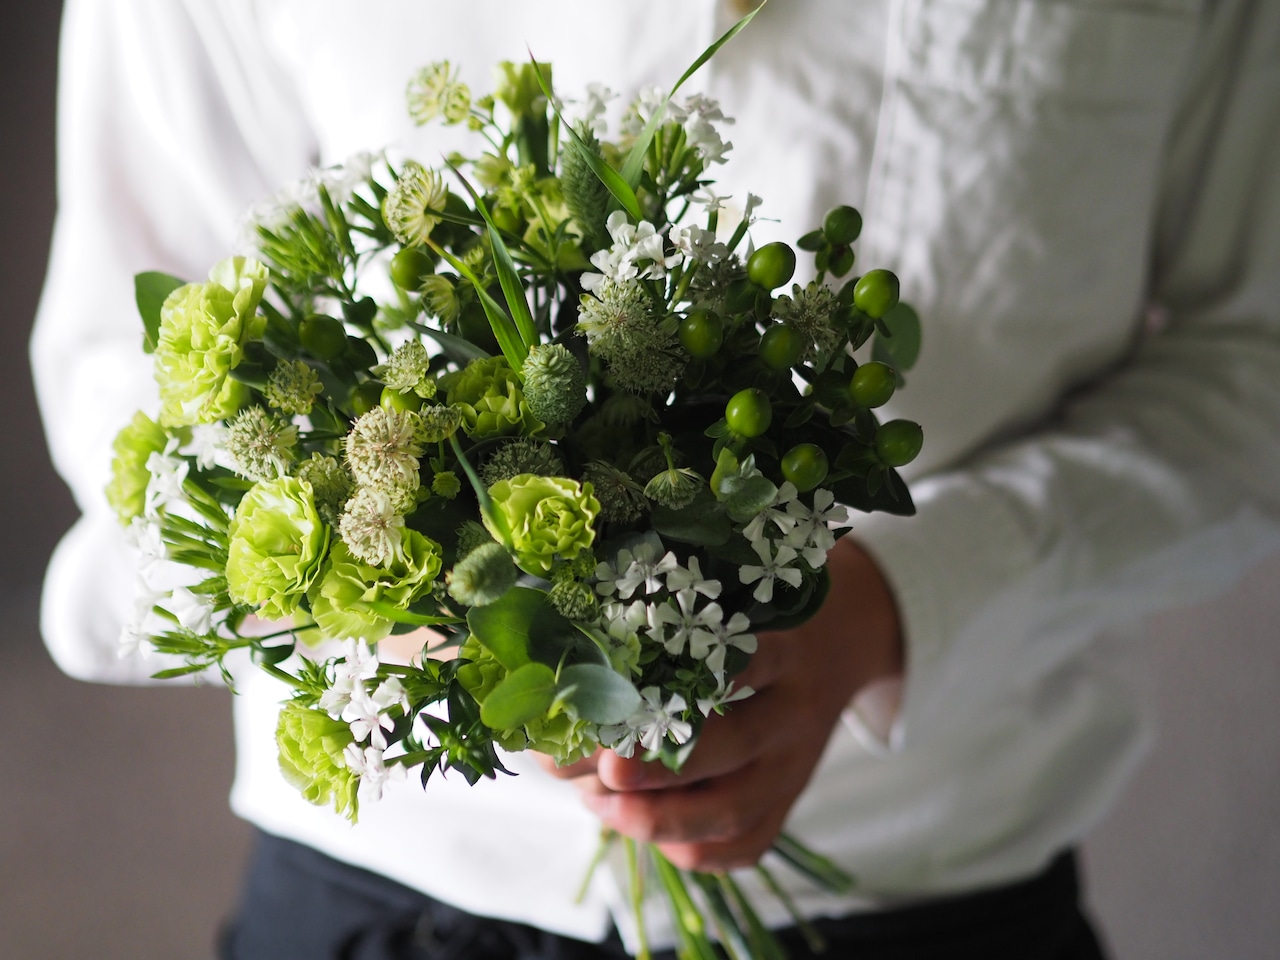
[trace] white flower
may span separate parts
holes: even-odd
[[[365,640],[348,639],[343,642],[343,651],[342,658],[334,664],[335,677],[345,677],[352,680],[366,680],[376,677],[379,663],[377,655]]]
[[[667,574],[667,590],[674,594],[682,590],[690,589],[710,599],[717,599],[722,589],[721,581],[704,579],[700,567],[700,562],[697,556],[690,556],[688,569],[678,566]]]
[[[712,711],[722,714],[724,705],[741,700],[753,695],[754,691],[751,687],[736,687],[731,683],[720,688],[709,697],[699,698],[697,702],[698,709],[705,716],[709,716]]]
[[[678,121],[684,119],[675,104],[667,104],[667,93],[663,88],[654,86],[641,89],[623,120],[622,128],[624,134],[637,138],[651,119],[666,107],[668,114]]]
[[[731,198],[727,195],[718,195],[710,185],[703,185],[692,196],[692,201],[703,206],[708,214],[716,213],[724,207],[726,201]]]
[[[170,612],[174,614],[181,626],[195,634],[204,635],[212,631],[214,606],[208,597],[196,594],[186,587],[178,587],[173,592],[167,606]]]
[[[744,613],[736,612],[725,622],[721,613],[715,622],[693,632],[690,642],[690,655],[696,659],[704,660],[708,669],[722,682],[725,659],[728,647],[735,647],[749,654],[755,652],[758,646],[756,636],[747,632],[750,628],[750,621]]]
[[[360,794],[368,796],[375,800],[381,800],[384,786],[391,780],[404,778],[405,773],[404,767],[397,763],[387,768],[383,758],[383,748],[372,746],[362,749],[357,743],[347,744],[344,753],[344,760],[348,769],[360,777]]]
[[[195,458],[197,467],[202,470],[209,470],[219,465],[230,467],[229,459],[225,455],[225,441],[228,428],[220,422],[205,424],[195,424],[191,429],[191,441],[179,452]]]
[[[703,263],[713,263],[728,257],[728,249],[726,245],[716,241],[715,232],[693,225],[679,226],[673,225],[669,232],[669,239],[684,256]]]
[[[695,149],[706,163],[724,163],[726,153],[732,148],[732,144],[723,140],[715,125],[719,123],[727,125],[734,123],[734,119],[725,117],[718,102],[696,93],[685,100],[683,126],[689,145]]]
[[[760,581],[752,595],[758,602],[767,603],[772,601],[775,581],[779,579],[797,589],[803,580],[799,570],[788,566],[798,555],[794,549],[784,544],[778,546],[777,553],[773,555],[770,542],[767,538],[761,538],[751,544],[761,560],[761,565],[744,565],[739,568],[740,581],[744,584]]]
[[[600,729],[604,740],[615,740],[609,746],[620,756],[630,758],[638,741],[648,751],[658,750],[664,738],[669,737],[676,744],[685,744],[692,735],[692,725],[681,718],[688,705],[680,695],[673,695],[664,706],[661,701],[661,690],[654,685],[641,690],[642,705],[625,724]]]
[[[152,452],[148,458],[146,465],[151,475],[146,489],[144,515],[152,520],[174,503],[185,503],[187,498],[183,486],[190,466],[185,459],[174,455],[178,444],[177,438],[170,438],[163,452]]]
[[[148,656],[152,651],[150,632],[144,629],[145,622],[156,603],[164,597],[165,593],[154,590],[143,575],[139,574],[135,580],[134,600],[130,619],[123,625],[119,638],[118,655],[121,659],[135,655]]]
[[[636,279],[663,279],[668,271],[683,262],[683,255],[678,251],[670,257],[665,256],[662,237],[651,222],[642,221],[637,225],[631,224],[625,211],[617,210],[610,214],[606,226],[613,241],[611,248],[594,253],[590,261],[600,273],[584,273],[581,280],[583,289],[594,292],[606,278],[620,284]]]
[[[694,590],[682,590],[675,595],[676,605],[669,602],[653,605],[650,609],[650,638],[664,646],[669,654],[678,655],[684,650],[686,643],[693,645],[690,641],[699,633],[706,633],[717,628],[723,619],[723,611],[717,603],[712,602],[699,611],[694,609],[698,597]],[[671,637],[666,636],[666,627],[675,627]]]
[[[356,683],[351,677],[343,675],[337,677],[321,696],[318,705],[334,719],[339,719],[350,700]]]
[[[383,730],[391,730],[394,726],[394,721],[384,713],[382,707],[371,698],[363,684],[353,685],[349,700],[341,714],[341,719],[349,725],[353,737],[358,743],[368,738],[371,745],[383,750],[388,746]]]
[[[371,700],[384,711],[393,705],[399,705],[405,715],[408,715],[411,706],[408,694],[398,677],[389,677],[374,690]]]
[[[617,596],[625,599],[631,597],[639,586],[644,585],[646,594],[652,594],[661,588],[660,577],[678,568],[678,561],[670,551],[661,556],[662,542],[655,536],[646,539],[632,547],[619,550],[615,564],[604,562],[598,564],[595,572],[597,593],[602,596]]]
[[[585,105],[580,120],[597,138],[604,137],[607,132],[607,124],[604,116],[606,112],[608,103],[617,97],[616,93],[607,87],[596,82],[587,85]]]
[[[743,534],[754,546],[755,542],[765,536],[765,525],[771,521],[777,529],[785,534],[793,528],[798,521],[798,517],[787,508],[798,496],[797,488],[789,481],[785,481],[778,489],[772,501],[744,527]]]
[[[163,561],[167,559],[167,549],[163,539],[162,528],[155,520],[140,516],[134,518],[125,534],[127,542],[139,553],[138,572],[144,577],[153,571]]]
[[[840,524],[848,521],[848,513],[844,505],[834,504],[834,495],[828,489],[818,489],[814,495],[814,507],[812,511],[797,499],[787,504],[787,514],[795,518],[795,526],[784,535],[782,542],[796,549],[815,570],[826,564],[827,554],[835,544],[835,537],[830,528],[832,524]]]

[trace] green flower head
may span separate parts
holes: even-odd
[[[587,402],[585,373],[578,361],[564,345],[553,344],[531,346],[522,370],[524,381],[523,389],[533,414],[542,421],[555,424],[567,424],[575,418]]]
[[[516,63],[505,61],[498,64],[494,71],[497,84],[494,94],[495,98],[503,103],[515,117],[521,117],[538,107],[545,109],[545,101],[534,65],[530,63]],[[550,87],[552,78],[552,66],[548,63],[541,63],[537,65]]]
[[[257,482],[244,496],[229,527],[229,552],[226,573],[229,596],[236,602],[254,606],[266,619],[285,619],[297,612],[306,593],[317,576],[328,542],[328,529],[319,517],[310,485],[292,476]]]
[[[419,245],[425,242],[442,219],[448,195],[448,191],[442,176],[436,171],[425,168],[410,160],[405,165],[393,187],[383,201],[382,212],[387,226],[403,245]]]
[[[513,552],[520,568],[536,576],[545,576],[551,571],[555,557],[570,560],[583,550],[591,547],[595,537],[594,521],[600,510],[600,504],[592,494],[592,487],[567,478],[522,474],[494,485],[489,491],[493,506],[508,528]],[[495,537],[501,539],[501,532],[490,528]]]
[[[139,410],[130,423],[120,430],[113,443],[112,477],[105,491],[108,502],[115,511],[121,523],[127,526],[134,518],[143,514],[145,507],[145,496],[150,477],[147,463],[152,453],[163,452],[168,441],[167,432]]]
[[[449,404],[457,406],[461,410],[463,430],[470,436],[481,439],[509,435],[531,435],[540,432],[545,426],[532,412],[520,386],[519,379],[503,357],[474,360],[463,370],[442,378]]]
[[[228,375],[243,359],[245,344],[260,337],[266,321],[256,313],[267,283],[268,273],[266,266],[250,258],[233,257],[214,266],[207,283],[188,284],[173,291],[163,303],[155,357],[155,377],[159,385],[162,402],[160,423],[169,426],[216,422],[234,413],[248,398],[248,389]]]
[[[452,71],[448,61],[440,61],[423,68],[410,80],[406,92],[406,102],[411,117],[419,126],[439,117],[449,124],[457,124],[467,119],[470,113],[471,103],[470,91],[467,85],[458,81],[456,71]]]
[[[323,573],[308,593],[312,615],[324,637],[336,639],[362,639],[372,644],[384,638],[391,632],[394,622],[377,614],[369,607],[370,603],[385,603],[399,610],[405,610],[414,602],[429,592],[441,569],[442,552],[439,544],[415,530],[406,529],[402,536],[400,553],[385,566],[373,566],[359,560],[341,540],[333,544]]]
[[[282,707],[276,731],[280,768],[285,780],[298,789],[309,802],[321,806],[332,803],[335,810],[355,823],[358,812],[357,795],[360,779],[348,769],[344,757],[345,748],[354,741],[349,724],[332,718],[325,712],[291,702]]]
[[[449,595],[460,603],[470,606],[482,606],[498,601],[517,581],[517,570],[505,548],[496,542],[487,541],[468,551],[449,574]]]

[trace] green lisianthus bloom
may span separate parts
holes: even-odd
[[[524,571],[536,576],[546,576],[551,570],[556,556],[569,561],[593,544],[596,532],[593,523],[601,508],[589,483],[583,484],[568,478],[521,474],[493,485],[489,491],[495,509],[505,522],[510,534],[510,542],[518,564]],[[489,530],[497,539],[502,539],[501,531]]]
[[[229,596],[236,602],[253,605],[266,619],[285,619],[295,613],[319,572],[329,539],[328,528],[319,517],[310,483],[288,476],[256,483],[243,497],[229,526],[229,554],[226,572]]]
[[[312,586],[308,595],[312,615],[324,637],[339,639],[358,638],[373,644],[391,633],[394,622],[368,609],[367,604],[380,601],[402,610],[429,592],[442,567],[442,550],[439,544],[415,530],[407,529],[403,533],[401,554],[384,567],[371,566],[354,557],[343,541],[334,541],[322,575]]]
[[[145,496],[150,477],[147,462],[152,453],[162,452],[168,441],[167,432],[139,410],[128,425],[120,430],[113,442],[112,478],[105,490],[108,503],[116,512],[122,524],[127,525],[145,510]]]
[[[543,431],[545,424],[534,416],[522,391],[518,377],[502,356],[471,361],[463,370],[441,378],[441,384],[447,391],[448,403],[461,410],[463,428],[470,437],[483,438],[510,435],[532,435]]]
[[[488,695],[508,674],[507,669],[472,635],[459,647],[458,654],[459,658],[467,662],[458,667],[456,675],[459,682],[478,703],[482,704]]]
[[[355,823],[358,811],[357,793],[360,779],[345,765],[344,750],[354,739],[348,724],[332,718],[325,712],[291,702],[282,707],[276,731],[280,768],[285,780],[298,789],[306,800],[317,805],[332,804],[335,810]]]
[[[269,277],[266,266],[250,258],[232,257],[214,266],[206,283],[187,284],[172,292],[163,303],[155,356],[155,374],[162,400],[160,423],[168,426],[215,422],[232,414],[248,399],[248,389],[228,375],[243,359],[245,343],[261,337],[266,321],[256,313]]]
[[[525,724],[523,730],[528,740],[528,747],[553,758],[558,765],[573,763],[586,758],[599,746],[597,735],[598,729],[596,724],[578,718],[572,710],[553,708],[553,712]]]

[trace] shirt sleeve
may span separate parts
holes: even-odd
[[[190,280],[202,280],[214,262],[229,253],[237,236],[239,212],[305,172],[317,153],[314,138],[297,96],[271,50],[269,33],[251,0],[220,2],[157,0],[69,0],[65,7],[60,53],[58,141],[58,209],[49,269],[31,344],[34,379],[53,462],[69,486],[83,515],[55,552],[46,582],[41,625],[50,650],[64,671],[88,679],[130,681],[158,670],[155,660],[117,658],[118,626],[129,619],[133,562],[102,491],[109,478],[112,439],[138,409],[154,414],[159,404],[149,358],[140,350],[141,324],[134,307],[133,275],[156,269]]]
[[[918,516],[902,519],[877,515],[860,522],[856,533],[895,586],[909,651],[905,700],[889,742],[898,748],[1010,699],[1071,658],[1109,623],[1127,621],[1222,590],[1280,544],[1280,200],[1280,18],[1256,4],[1222,2],[1207,8],[1202,33],[1168,138],[1155,218],[1147,329],[1127,361],[1067,397],[1048,422],[913,484]]]

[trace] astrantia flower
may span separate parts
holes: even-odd
[[[188,284],[173,291],[163,303],[155,355],[155,374],[162,400],[160,423],[171,426],[211,422],[229,417],[248,397],[248,388],[228,375],[242,361],[244,344],[261,336],[266,321],[256,313],[267,282],[269,270],[262,264],[249,258],[233,257],[214,266],[208,283]]]
[[[690,468],[671,468],[663,471],[653,477],[644,488],[645,495],[663,506],[675,509],[680,509],[692,503],[699,493],[708,488],[706,479]]]
[[[305,594],[318,574],[328,541],[328,531],[315,509],[310,485],[291,476],[256,483],[243,497],[229,526],[229,556],[226,571],[228,592],[232,600],[255,607],[264,618],[271,620],[285,619],[297,611]]]
[[[225,448],[233,461],[237,472],[251,480],[269,480],[285,475],[294,459],[294,448],[297,442],[297,427],[259,407],[254,406],[241,411],[230,425],[225,438]]]
[[[357,795],[358,777],[349,767],[344,754],[353,739],[348,725],[329,716],[323,711],[288,702],[281,710],[276,735],[281,773],[310,802],[317,805],[332,803],[334,809],[354,822],[358,809]]]
[[[595,293],[582,295],[577,333],[587,338],[590,352],[606,361],[613,376],[624,389],[637,393],[668,391],[683,372],[685,360],[677,342],[677,322],[674,318],[657,315],[652,301],[638,284],[606,279],[597,285]]]
[[[431,274],[422,280],[420,290],[423,306],[428,315],[436,318],[444,324],[451,325],[460,315],[461,305],[455,285],[449,278],[438,274]]]
[[[410,160],[404,166],[394,186],[383,201],[383,215],[388,227],[403,245],[417,245],[426,242],[435,226],[441,222],[448,192],[440,173],[425,168]]]
[[[485,463],[481,470],[481,479],[489,486],[521,474],[535,474],[545,476],[564,475],[565,465],[549,442],[529,438],[520,438],[505,443]]]
[[[126,526],[145,511],[146,491],[151,477],[146,465],[151,455],[163,451],[169,440],[167,432],[139,410],[130,423],[120,430],[112,444],[114,454],[111,480],[106,489],[106,497],[121,523]]]
[[[834,319],[839,307],[834,293],[827,287],[811,281],[805,288],[794,283],[791,296],[781,295],[774,300],[774,313],[778,318],[801,334],[807,343],[806,357],[810,359],[827,355],[838,346],[842,338],[842,332],[835,326]]]
[[[417,394],[424,381],[432,385],[426,388],[433,397],[435,392],[435,383],[428,380],[430,357],[424,345],[418,340],[409,340],[397,348],[385,362],[375,367],[374,371],[388,388],[403,393],[413,391]],[[426,393],[418,393],[425,398]]]
[[[335,458],[316,453],[297,468],[297,476],[311,485],[317,510],[326,523],[336,525],[343,506],[353,490],[353,483],[349,474]]]
[[[403,516],[391,496],[378,488],[366,487],[361,489],[347,502],[339,522],[339,530],[341,537],[353,556],[372,566],[385,566],[402,557],[402,540],[405,528]]]
[[[369,410],[356,420],[345,439],[346,464],[359,485],[379,490],[401,502],[415,491],[419,484],[419,459],[424,451],[417,438],[419,423],[416,413],[378,407]]]
[[[489,490],[494,509],[506,524],[516,561],[523,570],[538,577],[550,573],[555,557],[571,560],[581,551],[590,548],[595,538],[594,520],[601,509],[589,483],[583,484],[568,478],[523,474],[495,484]],[[496,538],[500,533],[491,529]]]
[[[265,399],[269,405],[287,414],[309,414],[316,398],[324,389],[317,373],[303,361],[283,359],[278,361],[269,378],[264,393]]]
[[[799,556],[794,549],[784,544],[778,546],[776,553],[772,550],[772,542],[765,537],[753,542],[752,546],[761,561],[761,565],[742,565],[739,569],[740,580],[744,585],[759,581],[752,595],[758,602],[767,603],[772,602],[775,582],[781,580],[794,588],[799,588],[803,579],[800,571],[788,565]]]
[[[437,471],[432,475],[431,486],[432,494],[451,500],[457,497],[462,488],[461,480],[454,471]]]
[[[463,422],[463,413],[459,407],[450,405],[423,406],[418,412],[417,431],[417,439],[424,444],[439,443],[454,435]]]
[[[455,124],[466,120],[470,113],[471,99],[470,91],[467,85],[458,81],[456,72],[451,71],[449,61],[440,61],[423,68],[409,82],[406,92],[406,100],[410,117],[420,126],[438,117],[443,117],[446,123]]]

